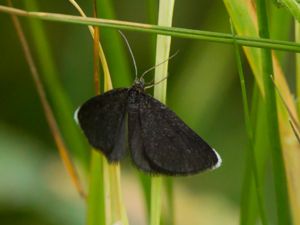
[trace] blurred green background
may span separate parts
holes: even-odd
[[[176,224],[234,225],[239,223],[239,209],[241,189],[244,167],[244,157],[246,149],[246,134],[244,125],[241,96],[233,49],[231,45],[220,44],[184,39],[172,38],[171,53],[180,50],[179,54],[169,62],[167,105],[177,113],[182,119],[218,151],[223,160],[223,166],[218,170],[189,177],[179,177],[174,179],[175,191],[174,195]],[[0,220],[1,224],[12,224],[32,225],[36,224],[55,225],[61,224],[70,225],[84,224],[85,219],[84,204],[75,191],[63,167],[45,119],[43,111],[18,39],[10,17],[5,14],[0,14],[0,72]],[[86,27],[61,23],[43,22],[60,81],[72,104],[73,110],[94,94],[93,77],[93,43]],[[205,1],[192,0],[175,2],[173,26],[230,33],[229,18],[222,1]],[[137,172],[127,159],[122,163],[122,180],[125,202],[131,224],[146,225],[145,207]],[[146,23],[155,22],[155,4],[151,1],[130,0],[132,1],[113,1],[116,19]],[[139,32],[125,32],[133,50],[140,73],[153,65],[155,47],[152,35]],[[119,71],[115,61],[108,56],[114,87],[129,86],[134,80],[134,71],[128,51],[123,43],[126,58],[125,67],[130,70],[131,78]],[[39,1],[40,11],[74,14],[78,14],[67,1]],[[34,54],[34,41],[29,30],[27,18],[20,18]],[[92,15],[91,1],[77,1],[88,15]],[[244,65],[249,93],[251,93],[253,79],[247,65]],[[20,1],[16,1],[15,7],[25,8]],[[103,43],[104,47],[109,46],[110,39],[106,38]],[[147,79],[152,80],[152,73]],[[151,5],[154,9],[148,10]]]

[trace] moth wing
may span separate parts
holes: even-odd
[[[128,92],[128,88],[122,88],[118,89],[114,89],[103,94],[93,97],[84,103],[77,111],[77,120],[84,133],[87,138],[90,145],[99,150],[102,151],[110,162],[119,161],[123,157],[126,152],[126,135],[125,137],[126,129],[126,116]]]
[[[221,163],[221,159],[215,150],[213,149],[200,137],[180,119],[179,119],[177,115],[160,102],[149,95],[141,92],[140,101],[140,108],[139,108],[141,120],[142,135],[144,142],[144,153],[153,168],[155,168],[158,173],[170,175],[185,175],[192,174],[209,169],[217,168]]]
[[[139,109],[140,105],[139,96],[140,96],[140,92],[132,89],[129,93],[128,104],[128,138],[129,148],[131,156],[131,158],[133,162],[137,167],[138,168],[146,172],[154,173],[156,172],[152,169],[148,159],[144,153],[144,140],[142,134],[142,129],[141,120],[144,119],[140,117],[140,113]]]
[[[128,138],[129,142],[129,146],[131,157],[135,165],[140,169],[146,172],[155,173],[155,171],[151,166],[149,162],[148,158],[146,158],[144,151],[144,144],[145,142],[143,137],[142,134],[141,122],[139,113],[131,112],[129,109],[128,116],[128,132],[129,136]]]

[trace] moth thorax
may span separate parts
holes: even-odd
[[[135,111],[139,109],[140,98],[139,97],[140,94],[138,93],[142,92],[134,85],[129,91],[128,102],[128,106],[131,110],[135,112]]]

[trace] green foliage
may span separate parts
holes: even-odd
[[[14,13],[28,18],[22,20],[33,50],[51,104],[64,138],[69,147],[79,169],[84,167],[82,176],[88,191],[86,223],[90,225],[109,224],[112,218],[122,220],[125,225],[127,220],[121,192],[125,193],[125,202],[130,224],[141,224],[146,221],[152,225],[165,224],[211,224],[233,224],[239,215],[241,225],[252,225],[259,221],[263,224],[291,224],[291,206],[288,196],[293,197],[293,193],[288,193],[282,146],[286,145],[278,124],[278,118],[282,121],[282,110],[278,110],[274,88],[270,75],[274,75],[270,49],[300,52],[300,45],[292,41],[285,41],[293,17],[298,20],[299,9],[294,0],[280,0],[286,8],[268,5],[272,16],[268,17],[266,6],[263,0],[257,0],[258,18],[261,36],[257,38],[257,28],[253,20],[255,12],[251,6],[238,0],[224,0],[227,12],[219,2],[202,1],[196,3],[176,2],[173,21],[174,27],[169,27],[172,15],[166,15],[173,10],[172,2],[163,10],[152,1],[148,1],[143,11],[135,9],[142,4],[140,0],[131,5],[120,1],[114,5],[108,0],[95,1],[98,16],[105,19],[93,19],[90,10],[92,2],[79,2],[90,17],[86,19],[66,14],[75,13],[70,5],[62,2],[41,3],[38,8],[35,0],[26,0],[23,7],[31,13],[0,6],[0,12]],[[92,40],[89,36],[86,24],[101,26],[100,35],[111,73],[114,87],[129,86],[133,80],[132,66],[125,48],[116,29],[128,30],[128,37],[139,65],[148,64],[156,55],[156,64],[169,55],[170,42],[162,39],[157,42],[155,52],[153,38],[149,43],[149,36],[154,37],[158,34],[170,35],[175,50],[179,48],[182,52],[169,63],[168,90],[165,82],[154,87],[154,96],[167,104],[189,125],[221,152],[225,164],[217,171],[188,178],[165,179],[143,175],[133,176],[125,165],[122,169],[123,185],[118,178],[118,173],[106,165],[103,157],[94,151],[90,162],[90,150],[74,121],[72,115],[75,108],[93,92],[92,69]],[[17,40],[9,40],[3,35],[0,39],[0,47],[8,58],[3,60],[1,70],[0,95],[12,101],[3,102],[0,125],[0,209],[0,217],[5,216],[3,221],[13,225],[18,223],[6,215],[17,215],[21,210],[15,205],[24,205],[31,217],[27,224],[42,223],[36,214],[51,224],[83,224],[85,201],[68,199],[63,187],[68,186],[47,170],[47,160],[53,147],[49,141],[46,125],[42,127],[34,123],[44,117],[34,106],[35,102],[30,102],[35,96],[27,79],[26,65],[22,64],[23,56],[18,54]],[[130,204],[136,202],[137,190],[130,184],[139,180],[144,203],[145,218],[141,223],[140,215],[141,209]],[[275,52],[290,81],[295,66],[289,63],[289,53]],[[13,36],[8,18],[1,13],[0,21],[4,28],[6,36]],[[161,80],[168,72],[168,63],[161,68],[156,68],[155,81]],[[241,64],[243,56],[239,50],[242,45],[251,68]],[[231,35],[227,11],[237,32],[236,36]],[[141,21],[148,12],[147,23],[160,25],[148,25],[125,21]],[[17,149],[24,147],[27,155],[22,163],[22,153]],[[13,193],[8,192],[10,182],[17,188]],[[203,219],[209,212],[213,212],[209,223]],[[17,113],[25,108],[38,113]],[[240,73],[241,93],[238,85],[236,73]],[[5,86],[12,81],[17,87],[10,89]],[[249,102],[249,90],[253,86],[252,98]],[[26,137],[14,130],[25,130]],[[60,12],[60,14],[42,13],[38,11]],[[40,167],[48,173],[36,173]],[[247,76],[252,70],[254,81]],[[63,23],[43,22],[39,19]],[[54,159],[49,159],[52,163],[57,161],[57,155]],[[288,85],[284,94],[289,96]],[[200,29],[189,29],[185,27],[200,27]],[[41,143],[36,144],[38,137],[41,137]],[[15,101],[15,91],[20,97]],[[45,149],[43,154],[35,149]],[[56,191],[49,191],[54,184]],[[270,157],[274,165],[270,169]],[[17,169],[22,164],[24,171]],[[9,76],[13,73],[21,76]],[[169,48],[163,49],[165,43]],[[39,129],[46,131],[40,134]],[[221,210],[216,209],[223,204]],[[268,176],[272,171],[273,177]]]

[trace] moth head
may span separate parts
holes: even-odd
[[[134,81],[134,86],[139,90],[144,90],[145,85],[145,81],[144,81],[143,77],[139,78]]]

